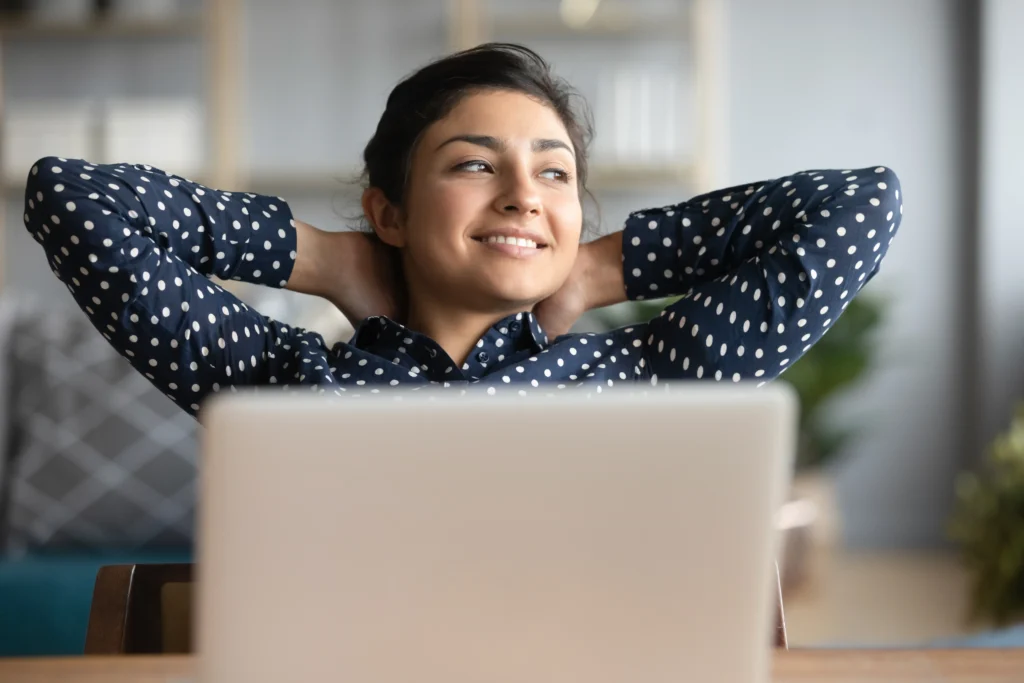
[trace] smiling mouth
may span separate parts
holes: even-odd
[[[532,240],[524,238],[519,238],[508,236],[490,236],[488,237],[472,238],[476,241],[486,244],[501,244],[525,248],[540,249],[548,248],[546,244],[536,242]]]

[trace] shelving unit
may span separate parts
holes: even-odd
[[[721,123],[725,104],[719,89],[723,72],[715,44],[721,34],[722,11],[721,0],[677,0],[677,12],[646,15],[638,11],[635,4],[610,1],[599,3],[591,18],[582,25],[569,25],[557,11],[528,11],[517,14],[493,12],[494,0],[450,0],[450,46],[454,51],[499,38],[503,40],[562,39],[567,43],[580,38],[607,40],[639,39],[679,40],[689,44],[693,73],[696,128],[680,132],[696,141],[693,157],[675,164],[661,163],[594,163],[591,172],[593,189],[627,189],[639,186],[687,184],[699,192],[712,189],[721,173]]]
[[[202,33],[204,24],[202,14],[191,16],[184,16],[164,21],[139,20],[114,18],[108,19],[93,19],[83,23],[60,22],[37,20],[13,16],[0,16],[0,39],[13,39],[24,40],[48,38],[90,38],[101,39],[120,38],[196,36]]]
[[[314,170],[249,173],[244,183],[245,189],[249,191],[279,195],[291,192],[316,193],[334,193],[357,190],[352,181],[358,178],[362,169],[354,166],[343,170]],[[627,189],[643,186],[697,184],[698,169],[692,166],[660,164],[615,165],[599,164],[589,169],[588,187],[594,190]]]
[[[687,35],[689,18],[685,13],[668,16],[642,16],[621,6],[615,6],[609,11],[598,13],[584,25],[578,27],[567,24],[556,12],[547,12],[517,16],[494,17],[488,22],[492,31],[510,38],[527,39],[542,37],[553,37],[566,38],[586,36],[597,37],[645,37],[674,38]]]
[[[643,38],[684,41],[690,46],[695,98],[695,128],[679,132],[695,141],[693,157],[675,162],[591,162],[589,187],[596,191],[618,191],[657,187],[679,188],[685,187],[700,191],[711,189],[720,173],[719,130],[723,106],[718,89],[721,68],[713,45],[720,34],[720,0],[678,0],[678,11],[670,15],[644,15],[622,0],[602,2],[592,19],[583,27],[568,26],[556,11],[528,12],[497,17],[490,10],[494,0],[447,0],[448,50],[457,51],[500,37],[529,44],[530,39],[594,39],[615,41]],[[352,167],[326,170],[314,168],[279,171],[252,170],[241,174],[242,185],[252,191],[280,194],[291,192],[332,195],[356,191],[349,181],[358,176],[360,168]]]
[[[201,11],[183,14],[163,20],[147,20],[112,16],[77,22],[57,22],[10,15],[0,16],[0,126],[4,121],[4,77],[6,69],[13,67],[4,60],[5,47],[12,42],[65,40],[88,41],[115,41],[131,39],[200,39],[203,48],[204,100],[208,143],[203,178],[209,183],[223,187],[233,187],[237,181],[238,142],[236,136],[239,105],[238,62],[240,52],[237,31],[240,0],[202,0]],[[5,219],[8,213],[8,202],[20,202],[23,185],[4,178],[0,194],[0,247],[7,243]],[[4,270],[5,260],[0,249],[0,293],[6,281]]]
[[[721,137],[718,128],[724,118],[718,88],[721,81],[715,47],[721,33],[718,14],[722,0],[677,0],[677,4],[660,3],[672,12],[645,13],[642,7],[626,0],[603,0],[592,18],[580,27],[567,24],[557,12],[558,3],[534,4],[534,10],[523,10],[510,0],[443,0],[436,5],[447,27],[446,44],[439,42],[439,49],[453,51],[494,39],[555,43],[567,50],[596,50],[596,57],[612,65],[615,58],[602,53],[601,45],[620,46],[643,40],[683,46],[689,55],[686,69],[692,69],[693,99],[692,125],[678,133],[694,143],[686,158],[668,161],[609,161],[592,157],[589,187],[596,192],[624,196],[658,187],[671,194],[709,189],[720,175]],[[0,15],[0,123],[3,118],[4,73],[17,65],[4,64],[4,46],[17,41],[105,41],[115,46],[139,39],[200,41],[203,52],[204,103],[206,114],[206,156],[203,170],[192,174],[192,178],[219,188],[304,197],[306,201],[327,204],[341,195],[357,193],[357,187],[350,182],[359,175],[358,158],[341,158],[337,167],[324,168],[324,163],[292,166],[247,167],[242,160],[249,157],[242,136],[251,115],[240,65],[246,54],[245,37],[240,34],[243,10],[256,12],[256,7],[243,6],[241,0],[202,0],[201,11],[155,22],[130,19],[93,20],[77,24],[48,23]],[[0,246],[5,243],[3,218],[15,215],[2,204],[21,201],[21,183],[0,179]],[[0,292],[4,284],[3,261],[0,257]],[[503,15],[494,11],[498,2],[506,2]],[[348,10],[332,8],[332,16],[343,16]]]

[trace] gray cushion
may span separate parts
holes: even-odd
[[[6,311],[6,344],[0,348],[4,358],[7,428],[0,545],[10,555],[56,550],[143,549],[186,546],[192,543],[198,425],[120,357],[78,309],[40,311],[24,304]]]

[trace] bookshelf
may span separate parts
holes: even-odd
[[[362,191],[354,182],[361,172],[361,168],[353,166],[346,169],[294,169],[278,172],[261,171],[249,173],[244,183],[245,189],[255,192],[278,195],[294,192],[331,194]],[[644,186],[649,187],[665,186],[676,187],[696,184],[699,169],[685,164],[596,164],[589,169],[588,187],[593,190],[626,189]]]
[[[547,44],[559,40],[561,52],[588,54],[600,67],[614,59],[614,48],[652,41],[681,47],[687,59],[662,65],[669,70],[677,69],[693,84],[689,101],[692,125],[680,127],[676,132],[680,137],[692,140],[695,144],[689,155],[671,162],[620,160],[609,162],[595,157],[592,162],[593,190],[609,190],[661,185],[676,187],[683,184],[699,192],[711,190],[722,175],[725,102],[722,88],[724,73],[721,39],[723,34],[724,10],[721,0],[673,0],[655,3],[616,1],[564,0],[560,2],[526,3],[525,8],[511,0],[449,0],[450,49],[463,49],[492,40]],[[594,11],[571,22],[571,6]],[[598,120],[598,136],[603,122]]]
[[[66,22],[34,19],[8,15],[0,17],[0,40],[33,40],[66,38],[85,39],[137,38],[199,36],[203,30],[204,23],[202,14],[186,14],[169,20],[146,20],[111,18],[107,19],[93,19],[83,22]]]
[[[5,105],[14,104],[4,99],[7,70],[23,67],[4,58],[9,46],[28,43],[63,44],[74,41],[87,44],[101,42],[115,50],[128,50],[140,40],[199,41],[202,52],[204,126],[207,140],[203,177],[212,184],[230,188],[237,180],[237,144],[236,136],[239,102],[238,70],[239,40],[237,35],[240,0],[201,0],[198,11],[184,10],[179,14],[162,19],[141,19],[112,16],[75,21],[52,21],[8,14],[0,16],[0,126],[6,122]],[[18,227],[7,225],[6,219],[12,213],[10,205],[22,202],[23,182],[5,176],[0,184],[0,245],[9,244],[6,231]],[[5,289],[5,261],[0,248],[0,294]],[[46,93],[46,97],[59,98],[64,94],[58,91]],[[0,146],[0,166],[2,166],[4,150]]]
[[[591,158],[589,188],[598,193],[621,193],[656,188],[669,192],[710,190],[722,173],[719,125],[724,117],[720,88],[722,69],[716,47],[722,33],[721,0],[666,0],[658,12],[643,12],[643,6],[621,0],[604,0],[587,23],[573,26],[560,16],[558,2],[535,3],[523,10],[514,0],[444,0],[448,52],[463,49],[492,40],[523,42],[548,56],[543,46],[557,40],[561,52],[584,54],[588,50],[601,56],[604,47],[625,46],[651,40],[679,47],[688,55],[684,63],[666,63],[665,68],[685,70],[692,87],[688,103],[691,107],[687,124],[676,131],[678,137],[693,141],[693,148],[687,156],[676,159],[601,159],[596,154]],[[358,157],[350,165],[333,168],[292,166],[272,169],[253,167],[241,172],[243,187],[252,191],[284,195],[292,193],[330,197],[353,195],[359,190],[351,181],[359,176]],[[608,65],[613,64],[610,57],[603,57]],[[600,136],[603,122],[597,121]],[[419,65],[409,64],[409,71]]]
[[[721,175],[723,106],[721,98],[722,69],[716,47],[721,40],[721,0],[603,0],[586,22],[566,22],[558,1],[470,0],[432,0],[418,10],[417,21],[434,16],[440,28],[437,52],[458,50],[490,40],[522,41],[548,57],[547,46],[555,45],[559,54],[575,55],[598,66],[614,66],[619,55],[631,55],[631,46],[659,43],[687,53],[685,62],[665,64],[665,69],[684,71],[692,83],[690,115],[675,134],[693,143],[686,157],[637,159],[591,157],[589,187],[599,195],[625,197],[654,189],[676,197],[710,189]],[[193,0],[194,10],[164,20],[94,19],[77,23],[57,23],[0,14],[0,123],[4,122],[4,77],[21,66],[4,60],[9,44],[67,45],[101,43],[114,54],[139,48],[140,40],[171,45],[183,40],[201,46],[203,124],[206,141],[201,168],[192,172],[167,168],[216,187],[301,197],[315,212],[317,203],[327,205],[340,196],[357,198],[358,154],[348,151],[339,156],[337,165],[300,158],[279,163],[283,156],[257,167],[246,161],[261,138],[246,142],[245,134],[255,116],[271,117],[274,125],[303,125],[281,118],[282,110],[257,114],[248,88],[259,87],[246,80],[242,65],[249,67],[255,40],[251,15],[259,8],[239,0]],[[333,6],[329,15],[335,22],[351,16],[353,22],[371,21],[366,30],[394,30],[394,22],[409,14],[392,8],[384,22],[354,0],[349,4]],[[4,222],[17,216],[10,203],[21,203],[22,180],[0,178],[0,246],[6,243]],[[338,88],[333,72],[325,67],[315,88]],[[362,104],[361,120],[375,119],[380,113]],[[0,257],[0,292],[4,285],[4,259]],[[406,73],[420,64],[402,64]],[[59,86],[53,87],[53,97],[62,96]],[[597,120],[599,137],[606,129]],[[382,80],[379,87],[393,85]]]

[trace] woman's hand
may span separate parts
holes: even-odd
[[[399,280],[400,267],[395,262],[397,255],[394,250],[378,240],[375,235],[359,232],[324,232],[296,219],[297,239],[297,251],[295,264],[287,289],[322,297],[337,307],[354,326],[369,316],[385,316],[399,321],[404,314],[404,287]]]
[[[622,269],[621,232],[617,232],[580,246],[575,264],[568,278],[559,290],[535,306],[534,313],[545,332],[551,339],[568,332],[582,314],[591,309],[619,303],[626,300]]]
[[[582,245],[574,268],[566,282],[553,294],[535,305],[533,313],[550,340],[567,333],[575,323],[590,307],[587,302],[587,288],[585,266],[581,263],[584,245]]]
[[[400,280],[400,268],[397,262],[398,251],[382,242],[373,233],[355,232],[338,233],[339,250],[345,254],[335,273],[325,297],[339,309],[353,325],[370,316],[383,316],[403,322],[405,313],[405,286]]]

